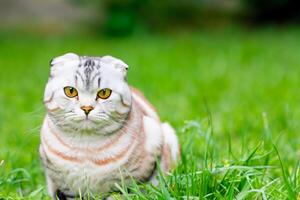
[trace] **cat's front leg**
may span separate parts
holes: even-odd
[[[84,199],[79,197],[80,196],[70,195],[65,193],[57,187],[51,178],[46,171],[46,175],[47,189],[48,193],[50,196],[52,200],[71,200]]]
[[[58,196],[58,194],[57,194],[59,190],[50,177],[47,172],[47,169],[46,172],[46,177],[47,189],[48,193],[50,196],[52,200],[58,200],[56,199],[63,200],[65,199],[62,198],[57,198]]]
[[[46,175],[47,189],[48,193],[50,196],[52,200],[75,200],[75,197],[70,197],[68,196],[57,187],[51,178],[48,174],[46,170]]]
[[[55,199],[58,200],[76,200],[74,199],[79,200],[84,200],[84,199],[83,197],[79,197],[71,195],[68,195],[59,190],[57,190],[56,193]]]
[[[50,165],[49,160],[48,160],[42,145],[41,144],[39,148],[40,158],[41,159],[44,169],[45,169],[45,173],[47,189],[48,193],[50,196],[52,200],[57,200],[57,192],[58,188],[53,181],[49,175],[49,170],[51,170],[52,169],[48,166]]]

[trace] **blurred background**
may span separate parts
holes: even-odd
[[[300,81],[300,2],[295,0],[115,0],[0,0],[0,198],[23,199],[47,199],[44,177],[38,154],[39,133],[45,112],[42,101],[44,88],[49,75],[49,61],[54,57],[70,52],[86,55],[100,56],[109,54],[122,59],[129,64],[128,80],[130,84],[140,89],[156,108],[162,120],[170,121],[177,131],[182,145],[183,164],[179,167],[179,174],[190,174],[196,170],[206,169],[211,175],[205,180],[206,174],[195,177],[192,190],[184,181],[173,187],[168,191],[176,191],[179,196],[192,195],[196,196],[216,194],[228,199],[245,190],[255,196],[254,189],[263,187],[267,197],[274,199],[293,199],[300,191],[299,165],[300,95],[299,91]],[[223,167],[233,165],[250,166],[249,171],[234,171],[232,177],[215,176],[211,169],[217,166]],[[253,165],[258,166],[271,165],[275,168],[251,171]],[[272,145],[277,147],[282,159],[281,164]],[[227,195],[234,195],[226,198],[227,191],[232,191]],[[248,199],[256,199],[252,196]]]
[[[93,34],[103,34],[107,36],[127,36],[135,33],[142,32],[151,33],[156,32],[175,31],[173,32],[183,31],[200,30],[206,28],[223,28],[234,25],[238,25],[254,27],[269,24],[280,26],[292,23],[299,23],[300,18],[299,3],[297,0],[167,0],[163,1],[145,0],[70,0],[1,0],[0,13],[0,28],[5,30],[8,29],[20,29],[29,32],[36,32],[50,35],[56,33],[85,32]]]

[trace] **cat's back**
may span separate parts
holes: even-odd
[[[140,109],[143,114],[144,115],[148,116],[152,118],[157,121],[159,121],[160,120],[155,108],[154,107],[146,98],[141,91],[136,88],[135,88],[131,86],[130,89],[131,89],[133,101],[135,102],[138,107],[137,109]]]

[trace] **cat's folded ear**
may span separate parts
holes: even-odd
[[[54,77],[58,75],[59,74],[64,74],[61,72],[71,70],[69,69],[73,68],[78,65],[80,61],[80,57],[77,55],[73,53],[68,53],[61,56],[55,58],[51,60],[50,64],[51,68],[50,72],[51,76],[49,77]]]
[[[121,73],[124,77],[127,75],[127,71],[129,67],[128,65],[121,60],[117,58],[107,55],[108,56],[105,56],[101,57],[101,62],[102,62],[107,65],[110,65],[110,67],[114,67],[114,69],[115,69]]]
[[[79,56],[77,54],[73,53],[67,53],[61,56],[57,56],[59,57],[54,58],[50,61],[50,65],[51,67],[59,64],[63,65],[65,63],[69,61],[79,60]]]

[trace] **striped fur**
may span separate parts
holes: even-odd
[[[48,113],[45,118],[42,128],[41,135],[40,156],[44,165],[47,179],[48,191],[54,200],[59,192],[60,196],[64,194],[68,197],[75,197],[81,194],[85,195],[89,192],[96,194],[104,194],[111,191],[116,190],[115,183],[120,184],[123,178],[129,185],[132,177],[139,181],[145,182],[151,180],[155,184],[156,164],[156,159],[161,158],[161,167],[165,172],[169,171],[176,162],[179,155],[179,147],[175,131],[166,123],[162,124],[154,108],[137,89],[131,88],[130,93],[131,98],[130,109],[125,118],[127,120],[117,129],[109,134],[90,134],[88,135],[70,132],[69,130],[57,125],[57,121],[53,121],[53,115],[63,109],[55,104],[53,94],[46,98],[44,102]],[[98,66],[94,59],[85,61],[82,65]],[[86,70],[86,77],[93,77],[92,71]],[[93,87],[92,83],[88,81],[89,86],[85,89],[89,89]],[[126,103],[122,106],[128,106]]]

